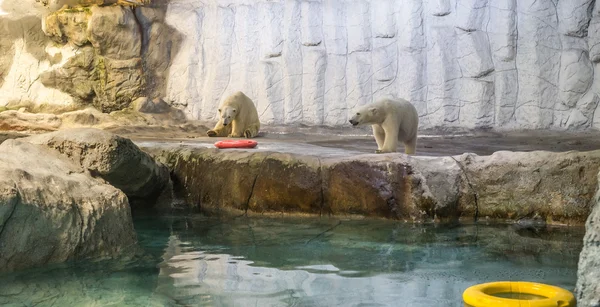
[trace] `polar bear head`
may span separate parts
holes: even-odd
[[[232,122],[238,114],[238,110],[235,108],[231,106],[224,106],[218,109],[218,110],[224,126],[226,126]]]
[[[357,109],[354,114],[349,121],[353,126],[363,125],[374,124],[378,123],[379,119],[379,110],[375,107],[368,106]]]

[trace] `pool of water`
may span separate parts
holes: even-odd
[[[135,223],[141,250],[136,256],[113,260],[84,261],[19,272],[0,276],[0,306],[463,306],[461,296],[465,288],[478,283],[502,280],[521,280],[548,283],[573,291],[576,281],[577,262],[584,232],[582,227],[568,228],[519,229],[509,225],[478,225],[456,226],[411,225],[383,220],[343,220],[327,218],[211,218],[198,215],[159,217],[137,217]]]

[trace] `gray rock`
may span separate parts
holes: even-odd
[[[346,44],[348,33],[341,28],[346,26],[346,6],[339,7],[332,2],[323,2],[323,26],[325,45],[327,48],[327,65],[325,73],[325,80],[330,80],[325,82],[324,104],[323,109],[323,124],[330,126],[338,126],[347,124],[347,113],[344,108],[340,108],[338,103],[332,103],[337,101],[341,102],[345,100],[347,91],[345,78],[347,67],[346,63],[347,45]]]
[[[98,51],[99,55],[113,59],[124,59],[139,58],[141,54],[141,48],[142,44],[140,28],[132,9],[119,6],[114,6],[102,7],[94,6],[90,8],[92,14],[89,18],[87,30],[87,36],[92,44]]]
[[[303,104],[303,108],[302,112],[303,116],[303,122],[307,124],[314,123],[322,126],[324,113],[323,112],[323,102],[325,86],[325,73],[327,65],[327,56],[325,50],[320,48],[314,47],[306,51],[303,55],[303,66],[305,71],[308,66],[318,68],[310,73],[303,73],[302,84],[310,84],[310,87],[304,87],[302,92],[303,102],[307,101],[311,101],[314,103],[307,104]]]
[[[456,157],[464,171],[464,177],[459,207],[462,214],[469,217],[475,215],[480,218],[503,219],[515,220],[528,217],[539,216],[548,222],[556,222],[568,224],[583,222],[591,210],[590,202],[596,190],[597,173],[600,162],[600,151],[580,152],[573,151],[560,153],[542,151],[528,152],[518,152],[500,151],[488,156],[478,156],[471,153]]]
[[[457,30],[457,42],[458,52],[457,56],[461,74],[465,77],[470,78],[480,78],[491,74],[494,70],[494,66],[490,52],[489,42],[486,33],[481,31],[465,32],[467,31]]]
[[[573,0],[569,1],[559,1],[556,8],[559,22],[559,30],[561,34],[578,37],[583,37],[587,34],[588,28],[588,24],[590,23],[591,13],[591,7],[595,1],[589,0]]]
[[[99,81],[94,84],[94,91],[97,93],[92,104],[98,109],[107,113],[124,109],[130,106],[131,101],[136,97],[141,97],[144,80],[142,73],[142,62],[141,58],[134,58],[123,60],[117,59],[113,59],[106,57],[98,56],[96,59],[96,69],[99,73]]]
[[[592,202],[593,208],[592,212],[589,216],[586,223],[586,233],[583,241],[584,245],[579,257],[578,272],[578,276],[576,289],[577,299],[577,305],[587,307],[596,307],[600,306],[600,191],[596,193]],[[600,187],[600,180],[598,185]]]
[[[361,155],[349,157],[319,157],[296,154],[281,154],[262,151],[226,151],[207,148],[182,149],[178,148],[160,149],[149,149],[152,155],[170,167],[184,198],[193,206],[213,210],[245,210],[260,212],[328,213],[338,215],[354,214],[392,218],[413,221],[443,221],[485,219],[498,221],[535,219],[550,224],[582,224],[591,211],[590,202],[596,190],[600,151],[555,153],[549,152],[497,152],[490,156],[465,155],[452,157],[430,157],[395,155]]]
[[[290,21],[283,25],[282,35],[286,38],[286,42],[283,46],[282,58],[284,65],[283,69],[284,73],[284,87],[286,92],[284,100],[284,107],[285,113],[283,123],[296,123],[302,121],[302,81],[303,77],[302,52],[302,38],[298,29],[301,25],[302,10],[299,1],[293,1],[286,5],[284,16],[284,20]],[[292,95],[287,93],[295,93]]]
[[[592,83],[594,72],[586,51],[578,49],[572,49],[570,50],[563,51],[561,58],[561,62],[559,76],[560,99],[567,107],[572,108],[576,105],[579,100],[589,88]]]
[[[488,9],[488,0],[462,0],[459,5],[456,6],[456,27],[464,31],[471,32],[476,32],[476,30],[482,30],[484,27],[484,22],[488,18],[486,12]]]
[[[495,112],[494,105],[495,101],[494,92],[495,90],[493,82],[486,80],[486,78],[482,78],[480,79],[461,79],[457,84],[459,94],[460,93],[458,101],[460,106],[460,119],[461,125],[470,128],[486,128],[493,127],[494,123]]]
[[[93,108],[88,108],[86,109],[73,111],[71,112],[66,112],[58,115],[62,122],[61,128],[64,128],[68,126],[92,126],[97,125],[103,123],[110,122],[107,118],[109,115],[103,113]]]
[[[59,89],[64,92],[70,94],[76,102],[82,105],[89,104],[96,94],[94,87],[98,82],[98,75],[94,73],[95,59],[96,58],[94,49],[90,46],[86,46],[81,48],[78,54],[68,59],[64,65],[53,70],[47,71],[40,75],[40,81],[45,86]]]
[[[579,110],[575,109],[570,112],[568,119],[566,123],[566,126],[570,128],[578,128],[585,127],[589,121],[589,118]]]
[[[166,113],[170,111],[170,107],[163,99],[159,98],[152,100],[146,97],[141,97],[133,101],[133,110],[144,113]]]
[[[516,69],[501,72],[497,72],[494,76],[495,116],[495,123],[499,126],[510,127],[510,125],[514,125],[518,92],[518,73]]]
[[[596,1],[593,8],[592,12],[592,16],[588,28],[588,35],[589,55],[590,59],[595,63],[600,62],[600,4]]]
[[[422,185],[431,195],[434,202],[435,210],[435,219],[443,218],[445,219],[454,218],[458,218],[458,206],[460,194],[460,189],[463,179],[463,171],[455,159],[451,157],[420,157],[416,158],[411,158],[410,162],[413,166],[413,170],[420,173],[423,178]]]
[[[154,97],[165,97],[169,76],[169,71],[175,56],[182,51],[180,48],[183,38],[180,32],[165,22],[165,18],[168,5],[159,3],[156,7],[149,7],[145,6],[136,8],[135,13],[136,18],[140,25],[142,33],[142,54],[146,91],[147,95]]]
[[[58,43],[64,45],[62,50],[67,51],[72,44],[77,47],[60,66],[40,73],[39,80],[46,87],[58,89],[70,95],[77,104],[92,104],[100,110],[107,113],[127,108],[131,102],[133,98],[141,96],[146,79],[143,73],[142,50],[142,37],[141,28],[132,9],[118,6],[102,7],[95,6],[89,7],[64,8],[48,15],[44,20],[43,27],[44,33]],[[148,68],[157,68],[153,66]]]
[[[321,26],[322,26],[322,4],[319,2],[301,2],[302,16],[302,26],[301,30],[302,36],[302,45],[309,47],[314,46],[318,46],[323,44],[323,38]]]
[[[414,171],[406,158],[381,155],[367,155],[359,159],[349,158],[322,158],[292,154],[238,151],[230,151],[226,152],[213,149],[179,149],[162,151],[158,149],[152,152],[156,158],[169,166],[176,177],[178,190],[182,191],[182,197],[192,206],[198,206],[205,211],[242,211],[264,213],[280,212],[345,215],[354,214],[365,216],[385,217],[411,221],[424,221],[438,213],[440,219],[448,219],[451,212],[456,217],[455,212],[435,203],[423,175]],[[440,183],[435,178],[430,181]]]
[[[592,90],[588,90],[582,97],[578,102],[576,108],[582,112],[587,119],[592,119],[595,114],[595,111],[598,105],[599,99],[598,95]],[[591,125],[591,120],[590,123]]]
[[[495,0],[494,5],[489,7],[489,18],[488,28],[484,30],[488,33],[491,48],[494,59],[496,62],[497,70],[503,70],[504,68],[502,62],[511,63],[514,59],[516,52],[517,29],[516,14],[516,2],[512,0]]]
[[[0,133],[0,144],[5,141],[11,139],[16,139],[26,137],[28,136],[25,134],[13,132],[2,132],[4,133]]]
[[[157,207],[163,209],[170,208],[172,197],[172,186],[168,169],[141,150],[130,140],[99,129],[87,128],[76,128],[63,130],[51,133],[37,135],[26,138],[27,141],[36,144],[44,145],[68,157],[73,161],[88,170],[94,175],[100,177],[121,190],[127,195],[133,208],[148,208]]]
[[[441,17],[449,15],[452,11],[452,5],[450,0],[434,0],[431,5],[432,7],[430,8],[432,16]]]
[[[83,46],[89,42],[87,34],[88,21],[91,14],[91,10],[84,8],[73,8],[66,11],[69,13],[49,14],[43,21],[43,32],[54,41],[60,44],[66,44],[67,42],[71,42],[77,46]]]
[[[90,176],[88,172],[68,159],[47,148],[19,140],[8,140],[0,144],[0,271],[11,271],[71,260],[92,257],[118,256],[125,255],[135,247],[136,239],[127,198],[123,192]]]
[[[554,116],[553,111],[559,96],[558,82],[560,63],[560,53],[556,50],[561,50],[560,35],[556,30],[558,21],[556,17],[556,8],[553,2],[547,1],[524,0],[517,2],[518,33],[530,32],[532,36],[518,35],[517,44],[516,65],[518,73],[518,97],[516,105],[515,120],[518,126],[524,128],[546,128],[552,125]],[[538,44],[540,40],[544,40],[544,44]]]
[[[370,21],[371,17],[370,10],[370,1],[360,0],[346,6],[346,26],[348,30],[348,33],[352,33],[352,35],[348,35],[347,39],[348,49],[348,53],[359,52],[366,52],[371,50],[371,42],[370,38],[371,34]]]
[[[154,104],[154,109],[155,113],[165,113],[169,112],[170,108],[169,104],[168,104],[161,98],[156,98],[152,100],[153,106]]]
[[[283,22],[284,10],[284,4],[280,3],[266,2],[256,8],[258,14],[264,18],[264,22],[255,26],[262,26],[266,34],[260,41],[262,45],[260,58],[263,59],[258,63],[259,78],[266,81],[259,85],[257,96],[259,98],[256,102],[257,111],[262,115],[261,121],[267,125],[282,121],[284,117],[284,108],[283,103],[284,99],[283,70],[283,66],[281,62],[281,58],[283,51],[283,36],[281,35]],[[238,55],[249,60],[254,58],[247,53],[243,54]],[[249,88],[257,88],[252,86],[248,84]],[[276,101],[276,103],[270,103],[270,101]],[[248,43],[253,42],[250,39]],[[249,10],[249,14],[253,10]]]

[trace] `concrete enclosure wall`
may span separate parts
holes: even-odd
[[[594,118],[600,86],[596,77],[600,58],[600,7],[591,0],[423,0],[238,1],[214,0],[204,4],[194,1],[172,3],[167,14],[167,21],[185,34],[187,38],[172,68],[168,98],[175,101],[185,101],[190,114],[196,118],[211,119],[220,99],[233,91],[242,90],[255,100],[262,120],[266,123],[324,125],[345,125],[352,108],[386,95],[404,98],[414,103],[419,111],[423,127],[439,126],[529,128],[557,128],[600,127],[600,113]]]
[[[158,18],[146,18],[149,8],[135,9],[144,35],[141,50],[156,62],[159,94],[168,102],[183,109],[190,119],[214,120],[220,100],[239,89],[253,99],[263,124],[345,125],[353,108],[386,96],[405,98],[417,106],[423,128],[440,126],[469,128],[490,127],[507,129],[538,128],[578,129],[600,127],[600,112],[596,112],[600,91],[599,69],[600,53],[600,5],[593,0],[340,0],[314,1],[283,0],[171,0]],[[15,59],[9,62],[19,66],[0,76],[6,79],[0,90],[0,106],[10,99],[30,99],[42,104],[41,99],[66,99],[58,90],[46,90],[32,71],[46,69],[54,64],[13,52]],[[160,33],[160,23],[178,33],[177,50],[172,52],[169,39],[152,40]],[[11,49],[26,52],[28,44],[15,34]],[[69,55],[63,48],[61,62],[65,62]]]

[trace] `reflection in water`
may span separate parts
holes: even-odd
[[[536,229],[534,236],[508,226],[477,226],[445,227],[408,225],[382,220],[342,221],[325,218],[283,219],[232,218],[224,219],[189,216],[161,218],[139,218],[135,224],[144,253],[132,259],[76,263],[0,276],[0,305],[116,306],[461,306],[462,291],[473,284],[499,280],[524,280],[548,283],[573,290],[576,279],[577,256],[581,248],[583,228],[562,228]]]

